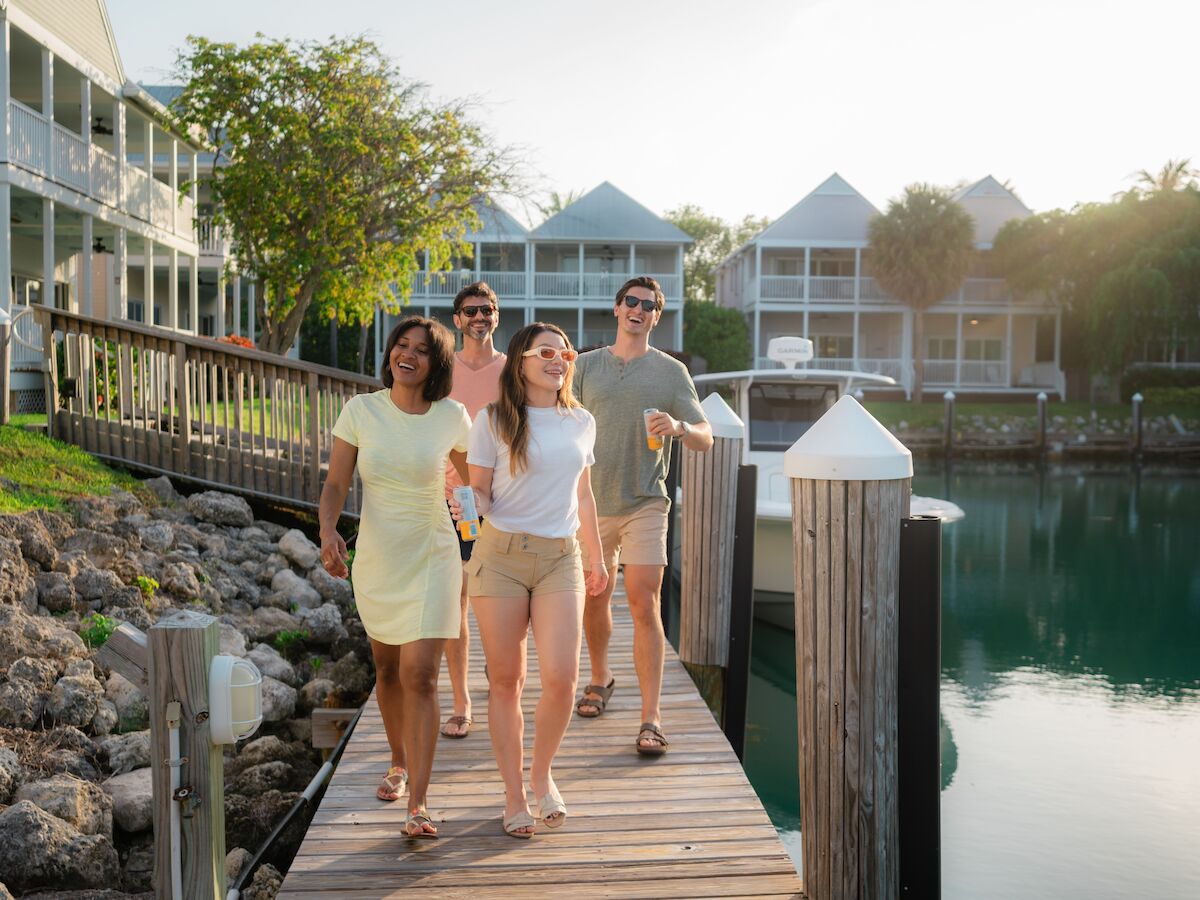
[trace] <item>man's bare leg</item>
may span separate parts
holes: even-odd
[[[591,671],[589,684],[607,686],[613,677],[608,660],[608,651],[613,629],[611,604],[617,573],[615,569],[609,573],[609,581],[602,595],[586,596],[583,619],[584,633],[586,638]],[[597,706],[582,704],[577,710],[585,717],[594,717],[600,712]],[[584,699],[600,700],[594,693],[585,693]]]
[[[470,643],[470,636],[468,620],[468,605],[467,578],[464,572],[460,591],[461,621],[459,638],[446,641],[446,653],[447,667],[453,692],[453,717],[471,718],[472,708],[468,687],[468,674]],[[441,727],[441,734],[451,737],[466,736],[471,726],[447,721]]]
[[[642,721],[661,726],[661,690],[663,675],[665,644],[660,605],[660,596],[664,567],[655,565],[628,565],[624,566],[624,582],[634,627],[634,661],[642,698]],[[641,746],[650,747],[660,743],[651,739],[644,739],[639,742]]]

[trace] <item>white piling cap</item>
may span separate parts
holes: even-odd
[[[851,395],[844,395],[785,452],[784,473],[791,478],[862,481],[907,479],[913,475],[912,456],[910,451],[872,416]]]
[[[701,406],[712,429],[713,436],[718,438],[745,439],[745,426],[743,422],[718,393],[712,393],[701,402]]]

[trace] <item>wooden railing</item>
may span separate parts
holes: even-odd
[[[332,442],[332,427],[345,404],[354,394],[378,389],[378,382],[352,373],[131,322],[111,322],[40,307],[36,313],[42,329],[44,354],[49,363],[47,406],[51,435],[107,460],[209,486],[311,509],[316,508]],[[345,504],[345,514],[356,517],[361,507],[361,486],[356,479]]]

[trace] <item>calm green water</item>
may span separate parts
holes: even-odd
[[[945,898],[1200,898],[1200,471],[1135,471],[1128,467],[1073,467],[959,464],[949,468],[917,470],[914,492],[949,498],[965,509],[966,518],[943,529],[942,760],[942,867]],[[793,635],[759,622],[754,633],[746,770],[795,858],[800,859]]]

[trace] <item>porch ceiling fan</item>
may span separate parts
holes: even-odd
[[[91,128],[91,132],[94,134],[107,135],[113,135],[113,130],[111,127],[104,124],[104,119],[100,115],[93,118],[95,120]]]
[[[114,251],[106,247],[102,238],[98,237],[94,239],[92,246],[92,253],[99,254],[111,253]]]

